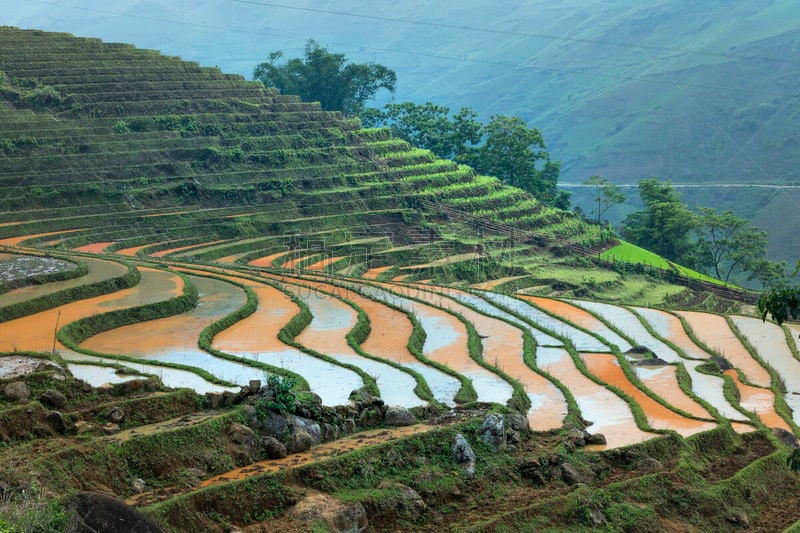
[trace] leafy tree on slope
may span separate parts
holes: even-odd
[[[373,63],[357,64],[348,62],[343,54],[331,53],[311,38],[305,46],[304,58],[294,58],[281,65],[277,63],[284,54],[279,51],[271,53],[268,61],[257,65],[254,71],[254,79],[259,80],[266,86],[276,88],[283,94],[298,94],[304,101],[319,101],[324,110],[340,111],[347,116],[353,116],[362,111],[367,100],[372,98],[382,88],[394,93],[396,85],[396,75],[394,71],[382,65]]]

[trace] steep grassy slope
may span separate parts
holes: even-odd
[[[76,8],[31,4],[8,5],[8,23],[51,28],[124,40],[207,62],[249,76],[254,65],[265,59],[268,51],[282,49],[291,57],[300,56],[305,39],[312,37],[357,61],[376,61],[395,68],[399,75],[398,100],[432,101],[454,107],[471,105],[485,118],[494,113],[519,115],[544,131],[553,156],[564,163],[563,182],[579,183],[596,172],[618,182],[631,183],[652,175],[687,183],[753,183],[792,184],[797,163],[796,132],[798,71],[793,57],[799,43],[795,26],[796,5],[790,0],[735,2],[593,2],[566,0],[542,3],[510,2],[488,6],[479,2],[460,3],[458,7],[425,0],[381,7],[354,0],[262,5],[242,2],[228,8],[215,1],[187,4],[176,2],[161,6],[130,0],[113,11],[98,4]],[[696,191],[706,199],[700,205],[728,208],[755,221],[770,234],[770,258],[795,263],[799,250],[785,247],[784,220],[796,225],[796,190],[778,192],[776,201],[765,205],[760,191],[739,190],[734,205],[727,203],[716,188]],[[182,23],[182,14],[192,10],[192,22]]]

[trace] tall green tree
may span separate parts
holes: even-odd
[[[644,206],[644,210],[632,213],[623,222],[622,235],[624,239],[650,250],[672,261],[683,262],[691,256],[692,248],[691,233],[696,223],[695,216],[683,203],[678,192],[672,187],[671,182],[662,182],[657,177],[639,181],[639,194]]]
[[[560,163],[552,161],[547,151],[541,131],[535,128],[529,128],[521,118],[499,115],[495,115],[483,129],[483,143],[476,149],[466,153],[461,157],[479,172],[497,177],[505,183],[527,191],[545,204],[565,209],[569,208],[569,194],[556,188],[560,172]]]
[[[541,131],[535,128],[529,128],[520,117],[493,116],[488,124],[481,124],[473,110],[466,107],[451,117],[449,108],[428,102],[422,105],[405,102],[388,104],[382,110],[366,109],[360,116],[365,126],[388,126],[393,133],[415,146],[428,149],[438,156],[471,166],[478,172],[496,177],[505,183],[527,191],[545,204],[565,209],[569,208],[569,193],[556,189],[560,173],[560,163],[552,161],[547,151]]]
[[[283,53],[279,51],[271,53],[267,62],[260,63],[254,70],[254,79],[261,81],[265,86],[277,88],[281,93],[299,95],[304,101],[319,101],[323,109],[341,112],[348,116],[355,115],[362,111],[367,100],[373,98],[379,90],[385,89],[393,93],[396,87],[396,75],[394,71],[383,65],[372,63],[357,64],[348,62],[344,54],[332,53],[311,38],[306,44],[303,58],[294,58],[281,65],[277,62],[283,57]]]
[[[596,213],[596,223],[601,225],[602,216],[613,206],[621,203],[625,201],[625,197],[620,188],[615,184],[597,175],[593,175],[584,182],[584,185],[589,186],[594,188],[595,192],[594,200],[597,204]]]
[[[763,262],[767,251],[767,234],[748,220],[737,217],[729,210],[719,214],[714,208],[700,208],[696,220],[695,267],[705,269],[708,273],[725,282],[733,281],[735,275],[747,275],[750,279],[771,268]]]
[[[450,107],[437,105],[430,102],[421,105],[409,102],[387,104],[383,110],[373,109],[365,109],[359,116],[366,127],[385,125],[389,127],[394,136],[404,139],[414,146],[430,150],[439,157],[456,160],[474,145],[480,142],[482,134],[482,125],[477,119],[477,115],[472,109],[465,107],[450,118]]]

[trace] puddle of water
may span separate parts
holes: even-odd
[[[141,268],[142,280],[137,286],[112,293],[78,301],[0,324],[0,351],[52,351],[56,326],[61,327],[68,323],[109,310],[126,308],[164,300],[173,295],[179,294],[183,287],[182,279],[172,273],[148,268]],[[64,348],[60,343],[56,342],[55,347],[60,350]],[[136,339],[135,344],[141,339]]]
[[[735,370],[730,369],[723,372],[733,379],[739,391],[740,398],[739,403],[746,410],[755,413],[764,425],[770,428],[780,427],[792,433],[792,431],[788,424],[774,411],[774,396],[771,390],[765,389],[744,384],[741,382]]]
[[[528,367],[524,361],[522,330],[496,318],[488,317],[450,299],[444,306],[452,309],[471,322],[480,336],[483,347],[483,357],[486,362],[520,382],[531,401],[531,407],[528,413],[528,418],[532,428],[538,431],[560,428],[567,413],[567,404],[561,392],[551,383]],[[454,289],[430,286],[431,291],[480,305],[484,308],[491,307],[487,302],[473,295]],[[495,308],[495,312],[503,313]]]
[[[215,357],[198,347],[198,338],[204,328],[242,306],[246,300],[244,291],[229,283],[209,278],[190,276],[201,296],[196,308],[180,315],[125,326],[99,334],[85,341],[81,347],[102,353],[130,355],[153,361],[179,363],[199,367],[222,379],[246,386],[251,379],[264,379],[264,371],[243,364]],[[163,373],[168,373],[172,369],[164,368]]]
[[[281,329],[300,310],[288,296],[271,286],[238,280],[248,286],[255,292],[259,302],[258,309],[251,315],[219,333],[213,340],[212,346],[221,351],[248,358],[292,371],[302,375],[307,381],[311,390],[319,395],[325,405],[343,405],[347,403],[350,392],[363,386],[363,381],[355,372],[316,358],[284,344],[277,337]]]
[[[527,303],[535,304],[542,303],[547,305],[554,300],[524,295],[517,295],[521,300],[525,300],[528,310],[523,306],[519,308],[525,312],[524,316],[536,323],[570,340],[578,351],[605,352],[610,350],[609,346],[603,342],[563,321],[553,317]]]
[[[679,311],[678,314],[684,317],[699,340],[711,349],[716,351],[723,356],[734,366],[740,369],[751,383],[764,387],[770,387],[770,377],[766,370],[754,359],[732,332],[724,318],[714,314],[690,311]]]
[[[689,357],[701,359],[708,359],[710,355],[694,343],[685,331],[681,322],[678,318],[671,314],[660,310],[648,308],[636,307],[635,311],[644,318],[659,335],[667,339],[673,343],[686,353]]]
[[[589,371],[603,381],[618,388],[633,398],[641,407],[644,412],[651,427],[655,429],[671,429],[685,437],[714,428],[717,424],[686,418],[671,411],[651,398],[630,382],[620,366],[615,356],[602,353],[585,353],[581,356]]]
[[[755,349],[763,360],[773,368],[783,380],[787,392],[784,396],[786,402],[793,412],[793,418],[796,423],[800,423],[800,362],[794,356],[786,342],[785,336],[781,327],[771,322],[764,322],[760,319],[752,317],[732,316],[731,319],[748,341]]]
[[[273,268],[273,261],[277,260],[280,257],[288,254],[292,251],[286,250],[266,256],[259,258],[253,260],[248,263],[251,265],[257,267]]]
[[[308,270],[313,270],[320,271],[326,268],[330,265],[342,260],[346,256],[338,256],[334,257],[329,257],[325,259],[316,262],[304,268]]]
[[[387,404],[408,407],[418,406],[424,403],[413,391],[416,386],[416,382],[411,375],[384,363],[364,357],[356,353],[347,343],[346,336],[356,323],[357,317],[355,310],[343,302],[318,290],[312,286],[283,285],[308,306],[314,318],[304,332],[295,338],[296,342],[308,348],[328,355],[340,361],[357,366],[376,380],[382,398]],[[323,286],[319,288],[332,288]]]
[[[152,257],[157,258],[161,258],[169,254],[177,253],[182,251],[191,249],[196,248],[200,248],[223,242],[226,242],[223,240],[218,240],[200,244],[195,244],[183,246],[162,250],[148,254]]]
[[[229,390],[233,392],[238,391],[238,387],[225,387],[209,382],[192,372],[183,370],[168,368],[152,364],[131,362],[129,361],[121,362],[111,358],[97,357],[72,351],[67,349],[60,349],[59,353],[65,361],[81,361],[115,363],[123,365],[136,371],[152,375],[158,376],[165,386],[173,388],[189,388],[200,394],[208,392],[216,392],[220,393]]]
[[[378,267],[368,269],[362,276],[363,278],[368,279],[376,279],[382,273],[393,267],[391,266],[384,266]]]
[[[18,236],[9,238],[0,239],[0,245],[7,246],[19,246],[23,242],[27,240],[46,236],[67,234],[82,231],[87,228],[79,228],[81,229],[66,230],[49,232],[27,235]]]
[[[542,347],[537,350],[537,357],[540,367],[567,386],[574,397],[581,411],[583,418],[592,423],[587,429],[590,433],[602,433],[606,438],[606,446],[591,447],[593,449],[608,449],[638,443],[656,437],[656,434],[642,431],[637,426],[627,403],[610,391],[594,382],[580,372],[572,359],[564,348]]]
[[[123,374],[121,375],[116,373],[116,369],[102,366],[79,364],[68,364],[68,368],[73,376],[86,382],[95,387],[98,387],[104,384],[109,383],[113,384],[140,378],[141,376]]]
[[[592,314],[581,308],[564,301],[547,298],[528,296],[527,298],[548,311],[557,315],[563,319],[578,325],[595,333],[601,336],[608,344],[615,345],[623,352],[629,350],[631,347],[630,343],[620,336]],[[569,300],[573,303],[581,305],[581,301]]]
[[[116,243],[113,241],[108,241],[106,242],[101,242],[89,244],[79,247],[73,249],[74,251],[79,252],[99,254],[103,253],[106,248],[111,245]]]
[[[155,243],[150,243],[146,244],[117,250],[114,252],[118,255],[129,257],[136,257],[139,251],[154,244]]]
[[[545,314],[520,300],[509,296],[490,292],[482,292],[481,294],[489,300],[511,310],[519,315],[536,323],[535,317],[544,316],[548,318]],[[535,328],[530,328],[529,330],[535,339],[538,346],[563,346],[563,343],[558,339]]]
[[[698,371],[697,367],[704,363],[701,361],[685,361],[684,365],[691,377],[692,383],[692,391],[699,397],[715,408],[721,416],[731,420],[744,420],[745,418],[740,412],[731,405],[725,397],[723,391],[724,381],[722,377],[713,375],[705,374]]]
[[[62,290],[102,281],[124,275],[127,271],[127,267],[119,263],[93,258],[80,258],[80,262],[86,263],[88,272],[85,276],[38,285],[32,285],[12,290],[0,296],[0,306],[5,306],[51,294]]]
[[[713,418],[709,412],[694,400],[683,392],[678,383],[676,373],[676,367],[672,366],[650,367],[645,367],[635,366],[634,369],[637,376],[647,388],[651,390],[660,397],[668,401],[671,405],[688,413],[696,417],[709,419]]]

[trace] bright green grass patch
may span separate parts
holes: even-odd
[[[625,241],[620,241],[619,245],[605,251],[600,254],[601,258],[608,260],[644,264],[667,270],[675,270],[680,274],[687,277],[724,286],[734,286],[709,276],[701,273],[689,268],[673,263],[654,253]]]
[[[670,270],[670,263],[661,256],[625,241],[620,241],[620,244],[601,253],[600,257],[607,260],[620,261],[645,264],[666,270]]]

